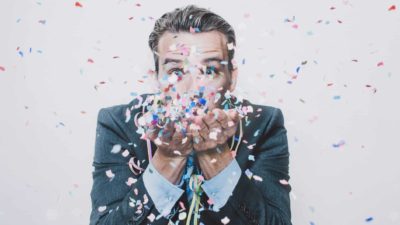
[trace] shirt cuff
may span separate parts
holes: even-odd
[[[153,201],[156,208],[164,217],[167,217],[178,200],[185,190],[179,188],[179,184],[175,185],[169,181],[156,170],[150,159],[148,166],[143,173],[143,179],[144,185],[150,196]]]
[[[212,210],[217,212],[221,208],[225,205],[232,193],[235,187],[239,180],[242,173],[241,169],[235,157],[230,163],[230,164],[214,177],[209,180],[204,180],[202,185],[201,185],[203,189],[207,195],[212,201],[213,206]]]

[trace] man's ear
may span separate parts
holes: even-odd
[[[233,70],[231,72],[231,79],[229,87],[228,87],[230,92],[233,92],[235,89],[237,81],[238,71],[238,67],[236,66],[234,66]]]

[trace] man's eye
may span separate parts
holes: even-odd
[[[208,75],[214,75],[218,74],[218,70],[214,67],[216,66],[210,66],[206,68],[205,74]]]
[[[178,76],[182,76],[184,73],[183,74],[183,69],[181,68],[174,68],[170,70],[169,69],[168,74],[172,75],[170,74],[174,74]]]

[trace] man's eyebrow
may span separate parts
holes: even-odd
[[[163,64],[164,65],[170,63],[180,63],[183,61],[179,59],[165,58]]]
[[[203,63],[207,63],[215,61],[219,63],[224,60],[219,57],[211,57],[209,58],[203,59],[202,61]]]

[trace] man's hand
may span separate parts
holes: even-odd
[[[193,146],[197,156],[199,164],[203,172],[205,179],[210,179],[216,175],[228,165],[233,159],[233,157],[228,146],[227,139],[234,135],[238,126],[238,123],[240,119],[236,110],[230,110],[226,112],[220,109],[216,108],[204,116],[194,118],[194,122],[190,126],[190,135],[193,139]]]
[[[191,137],[186,136],[185,132],[187,124],[184,120],[179,125],[173,122],[169,122],[162,126],[164,127],[162,130],[160,125],[154,124],[150,122],[146,124],[147,129],[146,132],[146,137],[153,141],[157,147],[157,150],[152,158],[152,162],[157,171],[173,184],[177,184],[182,176],[188,155],[192,152],[192,141]],[[143,118],[147,118],[153,115],[146,113]],[[147,121],[152,121],[150,120],[144,120]]]

